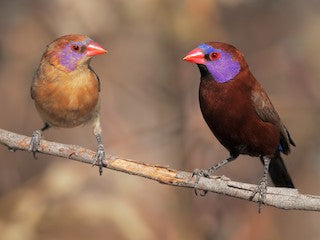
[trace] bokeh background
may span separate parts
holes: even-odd
[[[181,61],[183,56],[200,43],[211,40],[228,42],[236,46],[243,52],[252,71],[265,88],[298,146],[284,159],[300,193],[320,194],[320,133],[319,129],[320,115],[320,1],[271,0],[152,0],[91,0],[42,0],[29,1],[19,0],[1,0],[0,7],[0,127],[12,131],[30,136],[42,123],[33,105],[29,90],[32,78],[46,45],[59,36],[72,33],[87,34],[109,50],[109,54],[96,57],[91,64],[102,80],[102,122],[104,143],[109,153],[152,164],[168,165],[172,168],[191,171],[195,168],[205,168],[225,158],[228,154],[212,135],[201,116],[198,104],[199,72],[195,65]],[[192,190],[166,186],[149,180],[113,171],[105,170],[102,177],[98,177],[98,170],[87,165],[43,155],[36,161],[29,152],[10,152],[0,145],[0,239],[8,240],[59,239],[151,239],[245,239],[320,239],[320,217],[319,213],[280,210],[265,206],[261,215],[257,214],[257,204],[211,193],[204,197],[196,197]],[[260,160],[243,156],[236,161],[216,173],[235,180],[257,184],[263,172]],[[46,139],[96,149],[96,143],[90,125],[73,129],[52,129],[43,134]]]

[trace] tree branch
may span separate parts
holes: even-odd
[[[131,160],[114,156],[110,156],[107,160],[108,164],[106,168],[154,180],[164,184],[181,187],[194,188],[196,179],[192,177],[192,173],[171,169],[167,167],[136,162]],[[267,205],[282,209],[293,210],[320,211],[320,196],[304,195],[299,193],[297,189],[268,187],[265,203]],[[198,184],[198,189],[226,195],[250,201],[257,202],[257,195],[252,199],[252,195],[256,185],[232,181],[224,176],[213,176],[210,178],[201,177]],[[64,144],[42,140],[39,148],[39,152],[46,154],[65,158],[89,164],[93,163],[95,152],[79,146]],[[12,151],[21,150],[27,152],[31,138],[26,136],[0,129],[0,143],[8,148]]]

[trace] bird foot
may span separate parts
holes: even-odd
[[[194,189],[195,195],[197,195],[198,197],[198,184],[201,176],[202,177],[210,177],[211,173],[210,169],[195,169],[192,174],[192,177],[196,176],[195,177],[195,182]],[[204,196],[206,195],[208,191],[206,190],[202,190],[202,193],[199,194],[200,196]]]
[[[267,188],[267,181],[266,179],[262,179],[259,184],[253,192],[251,199],[253,199],[256,194],[258,194],[258,213],[261,213],[262,205],[263,204],[264,204],[266,198]]]
[[[36,154],[36,153],[38,150],[40,144],[41,138],[42,135],[40,130],[37,130],[33,132],[31,140],[29,145],[29,149],[28,150],[33,152],[33,156],[36,160],[37,159]]]
[[[95,159],[92,165],[95,166],[93,165],[98,165],[99,167],[99,174],[102,175],[104,165],[105,166],[107,165],[104,162],[106,158],[106,152],[105,154],[104,146],[101,144],[99,144],[98,147],[95,157]]]

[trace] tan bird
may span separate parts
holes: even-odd
[[[38,149],[41,138],[42,132],[51,127],[72,128],[90,122],[93,124],[93,131],[98,143],[98,147],[94,164],[99,164],[99,173],[102,174],[102,168],[104,164],[105,156],[104,147],[102,141],[100,119],[100,99],[99,95],[100,89],[100,80],[89,64],[92,57],[97,55],[106,53],[106,50],[87,36],[83,35],[74,34],[60,37],[48,45],[42,57],[40,64],[32,82],[31,89],[31,96],[40,115],[44,123],[43,128],[34,131],[30,144],[29,150],[35,153]]]

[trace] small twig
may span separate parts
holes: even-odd
[[[114,156],[109,156],[107,160],[108,164],[106,168],[154,180],[164,184],[181,187],[194,188],[195,184],[195,180],[190,172],[179,171],[166,167],[136,162],[135,161]],[[293,210],[320,211],[320,196],[304,195],[299,193],[297,189],[282,188],[268,187],[265,203],[267,205],[282,209]],[[198,184],[198,189],[226,195],[250,201],[257,202],[257,196],[252,199],[252,194],[257,185],[255,185],[232,181],[225,177],[214,176],[210,178],[201,177]],[[42,140],[39,148],[39,152],[45,154],[62,157],[67,159],[74,160],[89,164],[93,164],[95,152],[79,146],[64,144]],[[12,151],[21,150],[27,152],[31,138],[26,136],[0,129],[0,143]]]

